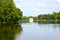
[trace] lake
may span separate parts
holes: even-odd
[[[45,24],[40,24],[36,22],[34,23],[30,23],[26,22],[28,23],[23,23],[21,24],[22,30],[21,32],[16,35],[15,40],[60,40],[60,24],[52,24],[54,23],[50,24],[47,24],[43,23]]]
[[[20,25],[13,25],[15,24],[11,25],[0,25],[0,40],[60,40],[60,24],[58,23],[53,24],[55,23],[44,23],[46,22],[42,23],[36,22],[31,23],[27,22],[25,22]]]

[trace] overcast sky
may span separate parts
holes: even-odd
[[[44,14],[51,13],[55,11],[56,13],[56,11],[60,11],[60,0],[14,0],[14,3],[17,5],[15,6],[19,8],[23,11],[23,15],[26,16],[36,16],[40,14]]]

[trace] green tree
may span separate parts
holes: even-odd
[[[42,15],[38,15],[38,19],[41,20],[52,20],[59,21],[60,19],[60,12],[53,12],[53,14],[48,14]]]
[[[0,13],[0,24],[1,22],[10,23],[18,23],[19,21],[20,20],[21,20],[22,15],[22,11],[16,7],[13,1],[14,0],[1,0],[0,3],[1,1],[0,6],[0,10],[1,8]]]

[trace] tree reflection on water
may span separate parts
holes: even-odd
[[[22,30],[21,25],[0,25],[0,40],[15,40],[16,34],[21,33]]]
[[[60,21],[38,21],[38,24],[60,24]]]

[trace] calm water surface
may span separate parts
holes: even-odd
[[[22,25],[21,25],[23,30],[21,31],[23,32],[19,33],[16,37],[16,40],[60,40],[60,24],[44,24],[32,23],[22,23]]]

